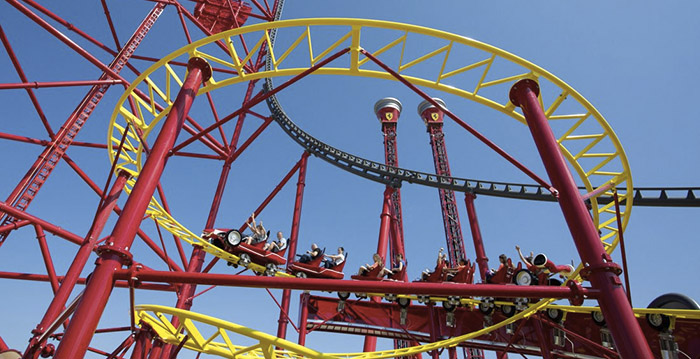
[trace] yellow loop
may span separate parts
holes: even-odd
[[[351,56],[334,61],[332,65],[320,68],[313,74],[361,76],[396,81],[391,75],[368,65],[368,59],[360,56],[359,49],[365,49],[382,58],[382,54],[401,48],[400,58],[384,62],[398,70],[412,84],[471,100],[501,112],[524,124],[524,117],[507,98],[508,88],[517,81],[526,77],[538,81],[542,90],[540,101],[549,120],[564,125],[566,129],[557,134],[560,148],[588,192],[611,184],[618,190],[622,206],[622,228],[617,228],[617,219],[612,204],[599,205],[595,197],[591,198],[594,221],[601,231],[601,241],[610,254],[618,244],[619,232],[628,224],[633,198],[632,181],[626,156],[615,134],[600,113],[574,89],[544,69],[505,51],[469,38],[433,29],[391,22],[359,19],[299,19],[257,24],[235,29],[202,39],[178,50],[160,60],[139,76],[118,101],[110,122],[108,142],[110,158],[114,161],[115,147],[127,127],[127,145],[117,161],[117,169],[126,169],[135,176],[125,185],[128,194],[141,169],[143,160],[141,139],[146,140],[158,123],[168,112],[185,76],[184,69],[175,70],[167,63],[183,56],[200,56],[216,67],[232,70],[235,74],[215,72],[207,85],[199,90],[198,95],[230,85],[261,78],[299,75],[328,55],[344,48],[351,48]],[[273,29],[284,30],[286,34],[297,35],[296,40],[283,47],[279,42],[269,51],[273,64],[272,69],[244,74],[245,65],[252,65],[253,57],[236,43],[238,35],[259,39],[254,48],[271,44],[269,33]],[[180,224],[153,198],[147,213],[166,229],[191,244],[201,246],[209,253],[235,263],[238,258],[212,245]],[[368,40],[373,36],[361,36],[367,29],[374,35],[384,31],[388,40],[380,45]],[[324,41],[325,45],[316,45],[312,40],[318,31],[337,38]],[[425,54],[408,59],[403,50],[407,47],[425,49]],[[475,62],[465,62],[464,51],[470,51],[481,59]],[[210,45],[217,41],[224,43],[229,52],[222,57],[220,47]],[[473,84],[466,82],[459,76],[468,73],[476,74]],[[413,72],[418,67],[435,66],[435,71]],[[254,264],[250,268],[259,272],[265,269]],[[298,58],[309,60],[300,66]],[[135,104],[136,110],[132,111],[129,100]],[[139,88],[144,98],[136,93]]]

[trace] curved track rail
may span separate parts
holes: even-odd
[[[505,51],[465,37],[420,27],[380,21],[349,19],[300,19],[254,25],[224,32],[196,42],[166,56],[143,73],[129,88],[118,102],[110,123],[109,153],[113,159],[116,155],[116,145],[126,132],[129,139],[117,165],[137,176],[140,171],[144,146],[143,142],[168,111],[172,102],[171,95],[177,91],[183,77],[167,63],[181,57],[198,56],[232,71],[228,73],[216,73],[199,95],[230,85],[256,79],[287,76],[298,78],[311,74],[345,75],[397,80],[391,73],[366,67],[371,57],[363,57],[364,47],[379,47],[373,53],[378,56],[400,45],[405,47],[422,38],[436,39],[442,46],[416,59],[408,60],[400,57],[396,65],[402,81],[459,96],[499,111],[521,122],[525,120],[510,101],[503,102],[506,89],[513,83],[524,78],[534,79],[554,89],[540,95],[546,116],[551,120],[571,126],[558,134],[561,151],[578,174],[586,192],[612,196],[611,188],[616,188],[620,195],[622,228],[628,223],[633,197],[633,188],[627,160],[617,137],[599,112],[571,87],[545,70]],[[602,232],[601,240],[610,254],[617,246],[619,239],[618,219],[612,203],[599,203],[596,196],[591,196],[594,221]],[[250,56],[241,60],[238,54],[245,51],[236,48],[232,37],[243,35],[257,40],[254,50],[265,44],[270,48],[271,66],[264,71],[246,73],[246,66],[251,60]],[[324,153],[342,163],[353,172],[385,181],[396,181],[396,175],[390,177],[352,167],[359,163],[372,168],[372,163],[337,150],[324,146],[316,140],[302,135],[296,125],[289,128],[301,135],[318,152]],[[167,229],[191,243],[213,247],[177,223],[154,199],[148,212]],[[384,167],[385,173],[395,171],[408,181],[435,186],[438,182],[469,189],[478,187],[477,181],[457,180],[427,174]],[[411,73],[411,67],[437,57],[444,57],[438,78],[423,78]],[[392,42],[366,45],[360,40],[363,31],[384,31],[397,38]],[[314,47],[311,34],[330,27],[336,30],[337,40],[329,46]],[[289,34],[299,34],[295,41],[279,50],[279,40],[273,50],[270,35],[282,29]],[[481,72],[481,76],[474,88],[464,88],[467,84],[450,82],[455,76],[469,71]],[[207,45],[219,40],[227,45],[230,57],[221,59],[210,52]],[[475,63],[463,64],[463,57],[451,58],[449,53],[471,51],[486,59]],[[519,74],[505,77],[499,67],[502,62],[518,67]],[[348,53],[350,59],[339,67],[321,66],[343,54]],[[220,125],[216,124],[178,146],[183,147]],[[137,104],[136,112],[126,107],[127,99]],[[273,110],[279,116],[283,111],[273,103]],[[496,193],[497,183],[490,183],[488,187]],[[309,62],[300,66],[299,61],[305,58]],[[502,87],[503,93],[490,91]],[[220,250],[208,248],[211,254]],[[446,63],[460,61],[447,67]],[[330,55],[347,44],[346,48]],[[309,43],[305,49],[300,43]],[[525,186],[519,192],[527,193]]]
[[[437,349],[452,347],[462,342],[481,336],[506,325],[531,316],[538,310],[542,309],[553,300],[542,300],[526,310],[484,329],[460,336],[418,346],[373,352],[347,353],[334,353],[324,354],[297,344],[243,326],[206,315],[174,308],[155,305],[140,305],[135,307],[136,317],[151,327],[164,342],[181,346],[199,352],[230,358],[300,358],[304,357],[318,359],[327,358],[376,359],[415,355],[421,353]],[[234,345],[231,339],[231,334],[247,337],[249,343],[250,338],[259,343],[248,346],[242,346]],[[174,316],[179,318],[182,324],[176,328],[170,324],[169,316]]]
[[[526,184],[442,176],[430,173],[390,166],[349,153],[325,143],[312,136],[297,125],[284,110],[275,95],[271,95],[266,101],[274,119],[287,135],[312,154],[341,169],[370,180],[384,184],[399,187],[405,182],[462,192],[517,199],[556,202],[557,198],[550,193],[547,188],[534,184]],[[700,187],[639,187],[634,189],[634,204],[641,206],[663,206],[700,207]],[[598,203],[605,204],[613,202],[614,198],[608,195],[597,196]],[[271,78],[266,78],[265,89],[269,91],[275,88]],[[684,193],[684,196],[674,195],[669,196],[669,192],[676,194]],[[579,187],[584,192],[586,187]]]
[[[490,87],[509,86],[516,81],[528,78],[554,85],[554,93],[542,94],[543,106],[545,97],[554,98],[545,111],[549,119],[567,123],[571,126],[559,137],[560,149],[578,174],[586,192],[596,194],[590,197],[594,207],[593,216],[598,228],[606,232],[600,237],[608,252],[612,252],[618,243],[617,213],[610,209],[611,205],[598,202],[597,197],[602,194],[611,195],[614,188],[619,190],[625,210],[621,214],[623,228],[628,221],[632,202],[632,183],[626,158],[614,132],[594,107],[569,86],[545,70],[502,50],[464,37],[415,26],[379,21],[344,19],[302,19],[260,24],[228,31],[195,42],[161,59],[138,77],[119,100],[111,118],[108,145],[111,159],[116,162],[116,168],[128,171],[133,175],[125,190],[130,193],[143,165],[147,139],[169,111],[173,101],[171,97],[182,86],[184,75],[168,64],[178,58],[196,56],[231,70],[224,74],[216,73],[196,95],[201,95],[226,86],[251,80],[284,76],[293,76],[298,79],[311,73],[371,77],[404,82],[454,94],[497,110],[521,122],[525,120],[510,101],[501,104],[503,94],[496,96],[483,89]],[[481,181],[452,178],[388,167],[356,157],[324,144],[302,131],[290,121],[282,121],[283,111],[275,99],[269,99],[268,104],[278,122],[306,148],[345,167],[351,172],[373,180],[398,186],[403,181],[436,187],[443,186],[466,192],[497,193],[498,183],[489,181],[487,190]],[[362,67],[372,58],[366,55],[360,35],[364,31],[387,31],[398,35],[397,40],[382,45],[373,53],[377,56],[401,43],[405,47],[411,33],[411,42],[416,37],[429,37],[439,40],[444,46],[416,59],[405,62],[402,55],[397,66],[399,75]],[[534,313],[550,304],[554,299],[544,299],[512,318],[467,335],[420,346],[390,351],[342,356],[383,358],[414,354],[438,348],[453,346],[462,341],[479,336]],[[165,229],[191,244],[203,247],[205,251],[235,264],[240,259],[212,245],[179,223],[153,197],[146,213]],[[246,66],[252,57],[241,58],[232,37],[244,35],[258,39],[251,53],[264,44],[268,45],[270,61],[265,71],[246,73]],[[437,79],[412,76],[407,69],[438,55],[445,57]],[[334,43],[315,54],[311,33],[325,27],[346,28]],[[450,71],[445,65],[453,47],[477,52],[487,59],[471,64],[460,63]],[[454,76],[469,71],[483,71],[475,89],[464,89],[449,83]],[[278,29],[302,34],[282,52],[274,48],[272,39]],[[215,57],[206,46],[221,40],[228,48],[229,58]],[[521,74],[505,77],[495,69],[502,60],[518,67]],[[308,51],[309,65],[286,65],[285,59],[291,55],[306,56]],[[567,98],[573,98],[573,106],[585,113],[557,112]],[[342,67],[330,67],[329,62],[349,53],[350,61]],[[182,148],[223,123],[215,124],[177,146]],[[263,101],[265,97],[257,96],[239,111]],[[252,263],[249,268],[259,273],[265,269]],[[503,193],[511,192],[511,186],[503,182]],[[286,85],[273,90],[269,83],[267,97]],[[267,344],[264,356],[269,357],[272,346]],[[343,43],[349,46],[331,56]],[[309,44],[306,50],[298,45],[305,41]],[[182,323],[191,323],[191,318],[182,317]],[[125,139],[122,150],[115,147]],[[520,193],[527,194],[526,187],[522,185]],[[544,196],[540,187],[534,194]],[[135,108],[126,108],[130,101]],[[247,353],[251,348],[240,349]],[[215,334],[208,342],[221,334]]]
[[[542,300],[532,306],[527,310],[484,329],[463,335],[419,346],[374,352],[352,353],[322,353],[286,340],[249,328],[213,317],[185,310],[155,305],[139,305],[135,307],[136,317],[155,331],[162,340],[170,344],[181,345],[185,348],[198,352],[229,358],[259,359],[280,358],[346,358],[358,359],[385,358],[414,355],[432,350],[451,347],[486,334],[491,331],[530,316],[541,310],[548,308],[556,309],[571,313],[591,313],[600,309],[596,307],[575,307],[550,304],[551,300]],[[636,308],[635,316],[642,316],[653,313],[668,315],[674,318],[687,318],[700,319],[700,314],[697,310],[659,309],[648,309]],[[251,340],[256,343],[248,346],[236,345],[238,337],[245,337],[248,344]],[[175,328],[170,321],[170,315],[179,318],[180,326]]]

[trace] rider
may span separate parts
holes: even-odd
[[[311,246],[311,250],[307,250],[305,254],[301,255],[300,259],[299,260],[300,263],[308,263],[312,261],[314,259],[321,255],[321,251],[318,246],[314,243]]]
[[[453,268],[449,268],[445,269],[446,275],[446,280],[449,281],[453,279],[457,273],[458,273],[466,267],[467,263],[467,262],[464,258],[460,258],[462,259],[459,259],[458,264],[457,266]]]
[[[531,251],[529,257],[524,257],[520,250],[520,247],[516,245],[516,248],[522,261],[526,264],[528,270],[530,270],[534,275],[538,276],[543,273],[558,273],[564,277],[570,275],[574,270],[573,266],[569,265],[556,265],[543,254],[539,254],[535,257]]]
[[[435,270],[440,270],[441,268],[442,267],[447,266],[447,255],[448,254],[444,253],[444,248],[441,247],[438,254],[436,264]],[[430,271],[427,267],[422,273],[421,276],[421,280],[425,280],[435,271]]]
[[[385,267],[380,271],[379,276],[382,277],[386,275],[390,276],[390,277],[404,270],[406,263],[401,253],[396,253],[395,258],[392,264],[392,269]]]
[[[358,275],[366,276],[367,274],[378,267],[382,267],[383,265],[383,261],[381,257],[378,253],[376,253],[372,255],[373,260],[373,264],[364,264],[366,265],[360,267],[358,271]]]
[[[263,248],[265,251],[279,252],[283,250],[287,247],[287,239],[283,236],[283,232],[279,231],[277,233],[277,241],[274,241],[266,244]]]
[[[253,233],[252,235],[246,236],[242,241],[249,245],[256,244],[267,240],[267,232],[263,225],[262,221],[258,224],[256,224],[255,217],[255,213],[251,213],[250,222],[246,222],[246,225],[250,228]]]
[[[342,247],[338,247],[338,251],[337,254],[333,255],[324,254],[325,260],[324,258],[323,265],[324,267],[330,269],[343,263],[345,260],[344,248]]]

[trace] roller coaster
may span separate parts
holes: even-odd
[[[7,200],[0,203],[0,250],[7,259],[0,274],[4,283],[23,283],[30,292],[35,282],[49,282],[51,294],[42,299],[9,293],[3,307],[15,308],[25,320],[3,320],[0,329],[0,358],[200,358],[339,358],[442,357],[473,359],[514,355],[550,358],[700,358],[700,306],[682,294],[661,294],[646,308],[632,308],[624,234],[634,206],[667,207],[700,207],[699,187],[634,187],[627,157],[618,138],[602,114],[575,89],[545,69],[504,50],[460,35],[404,23],[361,19],[323,18],[281,20],[284,1],[195,1],[192,8],[177,1],[144,2],[137,6],[145,15],[127,42],[119,40],[120,26],[106,1],[88,5],[105,14],[114,49],[34,0],[8,0],[5,9],[15,11],[99,71],[98,80],[31,82],[24,70],[35,67],[14,50],[22,40],[12,28],[0,27],[0,38],[20,83],[0,83],[1,95],[24,90],[40,122],[28,136],[25,128],[3,127],[2,143],[17,145],[16,158],[31,158],[37,145],[41,152],[23,177],[24,161],[6,170],[11,186]],[[412,95],[431,140],[435,172],[399,167],[397,124],[406,121],[401,102],[393,98],[379,100],[374,108],[384,136],[384,163],[314,137],[305,126],[330,117],[325,113],[295,117],[284,101],[299,83],[317,77],[387,83]],[[376,251],[373,238],[342,237],[358,242],[336,263],[321,264],[332,248],[301,265],[302,217],[309,165],[317,157],[344,177],[372,185],[380,219]],[[581,262],[559,266],[542,254],[518,261],[504,258],[497,269],[490,269],[476,208],[477,197],[559,206]],[[429,243],[440,250],[436,267],[410,282],[409,275],[417,274],[409,248],[421,240],[405,229],[411,211],[400,191],[415,187],[439,192],[446,242]],[[457,129],[532,183],[518,183],[451,176],[446,147]],[[537,170],[482,133],[465,118],[460,102],[474,103],[525,129],[536,145]],[[292,223],[282,250],[276,253],[259,243],[244,243],[255,218],[290,218]],[[83,98],[57,131],[53,119],[63,113],[44,94],[58,87]],[[164,50],[148,41],[163,20],[182,28],[186,40]],[[463,197],[475,255],[466,252],[457,206]],[[69,193],[79,206],[41,199],[53,187]],[[23,262],[29,251],[41,257],[46,274],[28,272]],[[289,172],[263,164],[270,148],[290,165]],[[311,333],[331,334],[332,351],[314,349]],[[270,313],[279,314],[276,335],[258,330]],[[268,293],[276,306],[263,308],[247,288]],[[88,200],[75,195],[81,188],[65,179],[67,171],[89,189]],[[375,253],[379,261],[353,276],[357,264]],[[245,325],[233,323],[246,311],[261,319]],[[26,235],[37,237],[39,248],[26,249]],[[299,335],[296,342],[286,338],[290,323]],[[296,326],[291,314],[292,300],[300,307]],[[223,217],[240,218],[240,226],[232,229]],[[363,342],[362,350],[345,344],[350,337]],[[408,258],[392,273],[392,258]],[[377,338],[387,339],[391,348],[378,347]],[[150,46],[154,53],[142,56],[141,46]],[[205,224],[191,217],[207,212]],[[284,136],[265,137],[277,130],[273,121]],[[100,51],[99,56],[84,49],[87,45]],[[270,290],[283,290],[279,301]],[[47,233],[66,243],[52,243]],[[203,35],[192,37],[192,25]],[[346,228],[370,226],[352,222]],[[345,211],[348,207],[314,209]],[[451,152],[452,164],[462,159]],[[296,187],[286,185],[297,175]]]

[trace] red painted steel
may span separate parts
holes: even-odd
[[[131,355],[131,359],[144,359],[151,349],[153,336],[150,329],[148,327],[142,328],[137,331],[133,350]]]
[[[84,31],[79,28],[74,24],[67,21],[39,4],[33,0],[24,0],[23,2],[39,11],[58,23],[64,26],[67,30],[71,31],[113,56],[116,56],[117,53]],[[9,1],[16,2],[15,0],[11,0]]]
[[[377,254],[383,259],[385,266],[390,266],[387,262],[387,248],[391,226],[391,197],[394,191],[394,189],[389,186],[387,186],[384,192],[383,208],[380,217],[380,227],[377,250]],[[376,350],[376,346],[377,338],[373,336],[366,336],[365,338],[363,350],[365,352],[372,352]],[[377,297],[373,297],[370,299],[374,302],[379,302],[381,299]],[[389,263],[392,260],[389,257]]]
[[[402,106],[399,100],[394,98],[385,98],[378,101],[375,105],[375,115],[381,123],[385,156],[385,163],[387,166],[398,167],[397,124],[400,117]],[[405,248],[403,226],[403,219],[400,188],[395,188],[391,196],[391,215],[390,250],[386,267],[390,269],[393,265],[393,260],[398,253],[406,260]],[[412,346],[409,342],[401,340],[394,340],[394,349]],[[406,282],[408,279],[406,271],[404,269],[402,278],[395,278]],[[412,356],[412,358],[417,358],[417,356]]]
[[[439,325],[437,321],[434,304],[428,303],[426,306],[428,314],[429,321],[428,322],[429,326],[428,328],[428,332],[430,336],[430,341],[434,342],[438,341],[439,335]],[[437,349],[430,351],[430,354],[433,359],[439,359],[439,353]]]
[[[476,195],[472,193],[465,193],[465,201],[471,232],[475,250],[477,265],[478,263],[480,277],[483,283],[486,279],[486,274],[489,269],[488,266],[488,258],[486,254],[480,229],[477,214],[475,209],[474,202]]]
[[[93,81],[68,81],[46,82],[33,82],[11,83],[0,84],[0,90],[13,89],[34,89],[41,88],[64,87],[79,86],[102,85],[108,85],[123,84],[123,80],[97,80]]]
[[[105,15],[107,21],[113,38],[118,50],[121,50],[121,46],[113,23],[112,18],[106,3],[106,0],[101,0],[101,1]]]
[[[214,129],[219,127],[244,112],[273,95],[284,89],[303,78],[336,59],[349,52],[349,47],[338,52],[319,62],[313,66],[288,80],[271,91],[260,93],[248,101],[237,110],[211,125],[202,130],[197,134],[184,141],[173,148],[174,153],[209,133]]]
[[[23,280],[29,281],[50,282],[48,275],[40,274],[8,272],[0,271],[0,278],[6,279]],[[176,291],[178,287],[171,285],[158,284],[152,283],[139,282],[137,289],[165,291]],[[129,283],[125,280],[117,280],[114,287],[125,288],[130,288]],[[87,278],[81,277],[77,279],[76,284],[84,284],[87,282]],[[63,276],[57,276],[58,282],[62,282],[67,277]]]
[[[300,305],[299,324],[298,326],[299,330],[298,345],[305,345],[305,341],[307,332],[308,308],[308,304],[310,296],[309,293],[302,293],[300,296]]]
[[[62,228],[25,212],[23,212],[9,205],[4,202],[0,202],[0,210],[14,217],[31,222],[31,224],[35,224],[41,226],[44,230],[63,238],[75,244],[79,245],[83,242],[83,238]]]
[[[21,81],[26,82],[28,81],[20,64],[3,30],[2,26],[0,26],[0,40],[3,44],[18,75]],[[48,134],[50,138],[53,138],[55,135],[34,93],[34,91],[29,88],[26,90],[29,97],[38,115]]]
[[[391,258],[387,258],[387,248],[389,240],[389,235],[391,227],[391,199],[394,189],[390,187],[387,187],[384,192],[383,206],[380,218],[380,230],[378,240],[377,252],[384,261],[385,266],[390,266]]]
[[[280,182],[273,190],[254,211],[255,215],[258,216],[261,212],[270,202],[290,179],[300,166],[301,160],[295,164],[295,165],[285,176]],[[207,266],[202,272],[208,273],[218,261],[219,257],[214,257]],[[246,228],[245,222],[238,228],[239,232],[243,232]]]
[[[31,222],[27,220],[21,220],[16,222],[0,227],[0,231],[11,230],[20,228],[25,226],[31,224]]]
[[[478,297],[485,296],[509,298],[525,297],[532,298],[574,298],[581,294],[586,298],[597,298],[600,292],[592,288],[582,288],[580,292],[567,287],[549,286],[524,286],[489,284],[464,284],[448,282],[442,283],[418,282],[408,283],[393,281],[338,280],[330,279],[248,276],[243,276],[227,274],[195,273],[158,271],[146,269],[139,269],[135,272],[121,269],[116,269],[113,278],[120,279],[128,279],[129,275],[136,276],[140,281],[174,283],[192,283],[212,285],[305,290],[369,293],[420,294],[435,296],[459,296],[466,297],[471,296]]]
[[[130,261],[129,250],[138,230],[138,226],[144,214],[165,166],[166,158],[178,135],[197,92],[203,81],[207,81],[211,74],[209,66],[202,59],[192,58],[189,62],[187,77],[171,109],[155,142],[112,233],[110,240],[101,248],[100,257],[92,274],[92,279],[86,286],[85,292],[58,348],[55,355],[55,359],[67,359],[78,358],[84,355],[113,287],[114,271]]]
[[[441,206],[447,248],[450,262],[455,267],[462,259],[466,260],[466,256],[461,226],[456,199],[454,191],[440,188],[438,189]],[[435,169],[437,175],[451,177],[451,175],[443,130],[443,118],[444,114],[441,108],[423,102],[419,106],[420,115],[426,125],[429,134]],[[432,99],[439,103],[443,102],[439,99]]]
[[[541,322],[537,319],[533,319],[535,330],[539,343],[541,349],[541,353],[542,359],[552,359],[550,341],[550,336],[545,332]]]
[[[137,233],[139,237],[147,246],[153,250],[155,254],[159,257],[171,268],[176,271],[183,271],[170,257],[166,256],[163,250],[159,248],[157,244],[152,241],[140,228]],[[89,177],[66,155],[64,158],[66,161],[74,170],[97,195],[101,197],[103,196],[103,191],[95,184],[93,180]],[[121,213],[119,206],[114,206],[114,212],[120,215]]]
[[[148,359],[155,359],[160,358],[161,353],[164,346],[164,343],[158,339],[155,339],[150,353],[149,354]]]
[[[295,260],[296,256],[298,237],[306,178],[307,162],[309,156],[309,152],[304,152],[300,161],[298,179],[295,198],[295,203],[292,218],[292,223],[290,233],[288,239],[288,248],[287,253],[288,255],[286,267]],[[280,315],[278,321],[278,326],[277,337],[282,338],[286,338],[287,326],[288,320],[287,313],[289,313],[291,296],[291,289],[284,289],[281,302]]]
[[[372,352],[376,351],[377,337],[375,336],[365,336],[363,344],[363,352]],[[373,301],[375,301],[373,297]]]
[[[244,24],[250,13],[251,7],[241,1],[219,0],[209,0],[211,1],[197,3],[194,10],[194,15],[200,22],[203,26],[207,26],[209,31],[214,34],[234,28],[238,28]]]
[[[45,263],[46,268],[49,278],[52,290],[55,296],[58,289],[59,285],[57,278],[55,269],[47,243],[45,234],[43,230],[40,226],[34,225],[37,238],[39,242],[40,250]]]
[[[385,158],[385,164],[394,167],[398,167],[397,126],[401,111],[401,105],[398,100],[391,98],[386,98],[378,101],[375,105],[375,113],[381,124],[382,129]],[[405,250],[403,226],[403,219],[401,201],[401,193],[400,188],[396,187],[391,196],[391,213],[392,217],[391,232],[391,248],[390,255],[387,257],[389,266],[395,254],[401,254],[404,258],[406,257]],[[404,280],[407,280],[404,274]]]
[[[386,302],[374,303],[363,300],[346,300],[343,313],[337,311],[339,298],[335,297],[310,296],[308,307],[308,326],[313,326],[315,331],[360,335],[371,333],[381,338],[416,340],[422,342],[431,342],[430,329],[435,325],[439,326],[439,330],[434,332],[447,337],[456,337],[482,329],[488,323],[497,323],[507,318],[501,311],[496,311],[490,315],[490,319],[473,307],[457,307],[454,312],[454,327],[447,326],[446,321],[447,312],[437,304],[431,307],[414,303],[406,308],[405,324],[401,324],[401,308],[395,303]],[[460,346],[497,352],[496,357],[507,356],[507,352],[526,355],[541,356],[540,339],[537,334],[536,321],[542,322],[547,340],[552,341],[552,329],[556,328],[565,332],[567,336],[566,346],[550,345],[556,352],[556,358],[581,358],[585,356],[600,358],[618,358],[617,353],[602,346],[601,334],[607,329],[595,324],[590,313],[567,313],[566,320],[556,323],[548,320],[547,310],[507,327],[503,327],[469,341],[459,344]],[[700,339],[694,334],[700,332],[700,323],[696,320],[677,318],[673,335],[680,351],[695,359],[700,356]],[[649,326],[643,316],[638,321],[643,328],[645,337],[652,347],[653,352],[660,353],[659,332]],[[431,310],[435,311],[431,320]]]
[[[618,230],[622,262],[623,264],[622,268],[624,273],[626,293],[629,301],[632,306],[632,299],[627,261],[626,250],[624,240],[623,231],[622,218],[620,210],[620,206],[619,197],[617,191],[614,191],[614,197],[615,207]]]
[[[19,184],[11,193],[6,202],[11,204],[15,208],[25,211],[67,150],[90,116],[95,107],[99,104],[110,85],[104,84],[93,86],[57,133],[50,145],[42,152]],[[109,72],[102,73],[98,81],[110,80],[111,74],[118,74],[131,56],[162,12],[165,5],[158,3],[149,13],[123,48],[108,67]],[[4,217],[1,226],[17,219],[0,212],[0,218]],[[0,237],[0,246],[10,233],[8,232],[1,232]],[[22,12],[23,5],[15,5]]]
[[[457,352],[455,347],[451,347],[447,349],[449,350],[448,351],[449,359],[457,359]]]
[[[514,85],[510,92],[511,102],[522,109],[536,145],[549,176],[559,193],[559,204],[581,258],[586,265],[585,270],[590,271],[589,279],[593,287],[602,291],[598,301],[622,358],[654,358],[635,317],[619,277],[615,272],[616,267],[611,258],[605,251],[598,234],[565,161],[559,150],[559,146],[538,100],[539,88],[536,82],[529,80],[521,80]]]
[[[463,121],[449,110],[444,109],[444,113],[459,125],[483,143],[501,156],[539,184],[544,187],[554,191],[552,186],[518,161],[513,157],[483,135]],[[369,52],[360,48],[360,52],[396,79],[434,106],[438,108],[438,103],[434,101],[431,97],[407,80],[397,72],[382,62]]]

